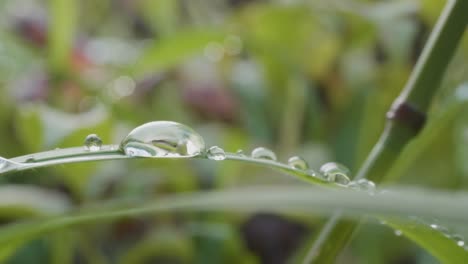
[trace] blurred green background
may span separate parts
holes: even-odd
[[[97,133],[106,144],[117,143],[134,127],[153,120],[172,120],[191,126],[203,136],[208,146],[217,145],[232,153],[241,148],[247,153],[254,147],[263,146],[273,149],[283,162],[291,155],[302,155],[313,169],[330,160],[346,164],[354,174],[383,129],[385,112],[404,85],[445,2],[441,0],[380,1],[272,0],[35,0],[0,0],[0,156],[11,157],[57,148],[80,146],[89,133]],[[149,217],[132,217],[102,224],[94,224],[57,231],[10,250],[1,250],[2,263],[294,263],[303,255],[325,218],[301,213],[281,215],[277,213],[258,212],[253,214],[215,213],[168,214]],[[13,200],[15,205],[0,205],[0,220],[5,226],[11,222],[59,213],[102,201],[127,198],[148,201],[168,194],[245,186],[305,184],[294,179],[260,167],[233,162],[140,160],[84,163],[34,170],[1,177],[0,196]],[[449,69],[429,115],[429,124],[422,137],[407,148],[389,174],[400,179],[400,183],[442,189],[465,189],[468,185],[468,109],[465,105],[468,95],[468,37],[465,36]],[[371,222],[364,226],[342,254],[338,263],[436,263],[426,252],[386,227]]]

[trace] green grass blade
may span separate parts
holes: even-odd
[[[132,71],[135,76],[140,76],[154,72],[157,72],[169,69],[186,60],[198,54],[201,54],[208,43],[213,42],[218,42],[222,40],[222,34],[216,31],[208,30],[186,30],[156,41],[154,44],[144,51],[133,67]]]
[[[68,68],[74,44],[74,37],[76,33],[75,31],[78,17],[78,12],[79,8],[77,2],[74,0],[50,0],[49,7],[51,18],[48,29],[48,44],[50,64],[53,70],[58,71],[62,71]]]
[[[467,252],[463,245],[457,245],[456,241],[442,233],[426,225],[419,225],[393,220],[387,223],[387,224],[397,230],[401,231],[402,234],[423,248],[435,257],[442,263],[452,264],[457,263],[466,263],[467,259]]]
[[[0,186],[0,218],[3,219],[27,218],[40,216],[55,215],[61,214],[69,210],[71,206],[70,201],[63,195],[57,192],[53,192],[46,189],[31,185],[4,184]]]
[[[450,241],[440,233],[427,227],[420,227],[408,224],[408,215],[415,215],[425,218],[436,218],[445,223],[462,225],[468,221],[468,212],[465,206],[468,202],[468,193],[459,194],[412,190],[403,190],[382,194],[374,194],[371,198],[369,193],[347,190],[335,190],[317,189],[309,187],[278,187],[258,188],[243,189],[186,194],[170,196],[145,203],[138,202],[128,203],[123,207],[121,202],[104,204],[82,209],[73,213],[54,217],[14,224],[0,229],[0,246],[4,247],[13,244],[19,244],[48,232],[62,228],[88,223],[108,221],[124,217],[151,214],[172,211],[202,211],[225,210],[247,212],[260,210],[281,211],[302,211],[325,214],[331,214],[337,210],[341,210],[345,216],[357,218],[363,215],[373,215],[385,220],[389,225],[400,230],[431,253],[442,261],[449,263],[459,263],[459,259],[468,259],[468,251],[461,250],[454,240]],[[453,200],[460,201],[453,204]]]
[[[468,2],[463,0],[449,0],[442,12],[436,25],[430,36],[406,85],[402,92],[395,100],[389,112],[387,124],[380,138],[357,173],[356,178],[366,178],[379,183],[392,166],[408,143],[415,138],[422,126],[418,123],[423,123],[427,111],[438,88],[447,67],[465,31],[468,20],[466,13]],[[347,241],[350,237],[351,231],[341,234],[334,232],[329,233],[334,235],[327,238],[331,241]],[[340,248],[344,247],[345,243],[340,244],[336,243],[333,247]],[[316,263],[323,263],[320,257],[312,260]],[[348,235],[348,239],[342,238]],[[333,253],[339,250],[333,249]],[[322,254],[326,256],[330,254],[326,253]]]

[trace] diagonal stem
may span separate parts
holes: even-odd
[[[468,22],[468,0],[449,0],[441,14],[407,83],[401,94],[397,97],[387,115],[387,124],[381,136],[355,178],[367,178],[373,181],[381,182],[383,176],[395,162],[403,148],[413,139],[424,126],[426,113],[439,86],[446,69],[462,37]],[[347,244],[358,224],[357,223],[341,221],[339,211],[329,221],[322,230],[305,258],[304,263],[332,263],[343,247]]]

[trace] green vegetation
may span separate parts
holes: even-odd
[[[412,263],[465,263],[468,259],[466,222],[468,134],[467,106],[468,44],[466,32],[468,2],[460,0],[368,1],[212,1],[98,1],[54,0],[43,4],[28,0],[20,2],[7,0],[0,3],[3,24],[0,30],[0,84],[4,92],[0,106],[1,181],[0,190],[0,258],[2,263]],[[175,122],[148,122],[168,119]]]

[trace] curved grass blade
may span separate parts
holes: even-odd
[[[318,213],[326,215],[333,213],[337,210],[341,210],[345,216],[358,218],[363,215],[372,215],[385,220],[389,225],[400,230],[411,239],[418,243],[441,261],[448,263],[460,263],[459,259],[468,259],[468,252],[436,231],[427,226],[417,226],[408,224],[408,215],[415,215],[425,218],[433,217],[450,224],[462,225],[468,221],[468,212],[465,206],[468,202],[468,193],[461,194],[408,190],[382,194],[375,194],[371,197],[368,193],[342,189],[338,190],[319,189],[307,187],[272,187],[268,188],[254,188],[175,195],[162,198],[137,206],[138,203],[127,202],[125,206],[116,206],[114,202],[82,209],[73,213],[31,221],[13,224],[0,230],[0,246],[15,245],[25,241],[55,230],[87,223],[103,222],[124,217],[143,215],[173,211],[203,211],[224,210],[246,212],[261,210],[284,211],[304,211]],[[459,202],[453,203],[454,198]],[[434,206],[440,210],[433,210]]]
[[[54,150],[31,154],[13,158],[4,161],[10,162],[11,166],[3,168],[0,174],[11,172],[19,171],[70,163],[105,160],[122,159],[137,158],[135,157],[127,156],[120,149],[118,145],[105,145],[96,151],[91,151],[87,150],[82,147],[78,147]],[[286,164],[272,160],[264,159],[257,159],[233,153],[226,153],[226,157],[225,160],[240,161],[254,164],[278,170],[287,174],[316,185],[322,185],[333,186],[328,182],[318,177],[318,173],[312,170],[306,171],[296,169]],[[205,158],[204,154],[195,158]],[[161,158],[165,157],[157,157]]]

